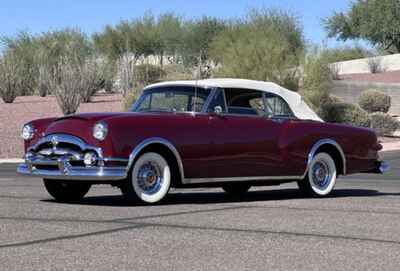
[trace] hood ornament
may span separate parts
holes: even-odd
[[[51,143],[54,149],[55,148],[56,148],[59,142],[57,136],[53,136],[51,139]]]

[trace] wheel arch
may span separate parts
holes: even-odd
[[[347,171],[347,163],[346,158],[344,152],[342,148],[335,140],[331,139],[321,139],[314,144],[308,155],[307,162],[307,168],[305,174],[307,174],[308,170],[315,155],[321,152],[325,152],[331,155],[333,159],[334,160],[338,170],[338,173],[342,175],[346,175]]]
[[[163,156],[169,162],[173,168],[171,169],[174,175],[177,169],[179,173],[174,176],[179,178],[179,180],[173,180],[176,185],[176,181],[182,183],[184,179],[184,171],[183,167],[182,160],[179,153],[173,144],[166,139],[157,137],[152,137],[154,138],[149,138],[143,141],[136,146],[129,156],[129,160],[127,168],[127,176],[132,168],[135,162],[143,153],[148,152],[152,152],[150,151],[156,152]]]

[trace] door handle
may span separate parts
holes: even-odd
[[[271,120],[276,123],[280,123],[281,124],[285,122],[286,120],[287,119],[279,118],[272,118]]]

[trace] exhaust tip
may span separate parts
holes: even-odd
[[[381,173],[385,173],[389,171],[391,167],[390,166],[388,162],[384,161],[383,161],[380,163],[379,170]]]

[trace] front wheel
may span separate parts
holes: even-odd
[[[73,202],[81,200],[88,192],[91,188],[91,184],[81,182],[63,181],[43,179],[44,185],[47,191],[56,201],[63,202]]]
[[[323,197],[329,195],[333,190],[336,183],[337,175],[337,171],[335,163],[331,156],[329,154],[321,152],[314,156],[311,162],[307,173],[304,179],[298,182],[299,189],[304,193],[310,196],[319,197]]]
[[[171,172],[170,167],[166,159],[158,153],[148,152],[140,156],[135,163],[132,169],[130,178],[127,179],[121,189],[124,196],[130,200],[138,200],[142,202],[150,204],[160,202],[167,194],[170,188],[171,180]]]

